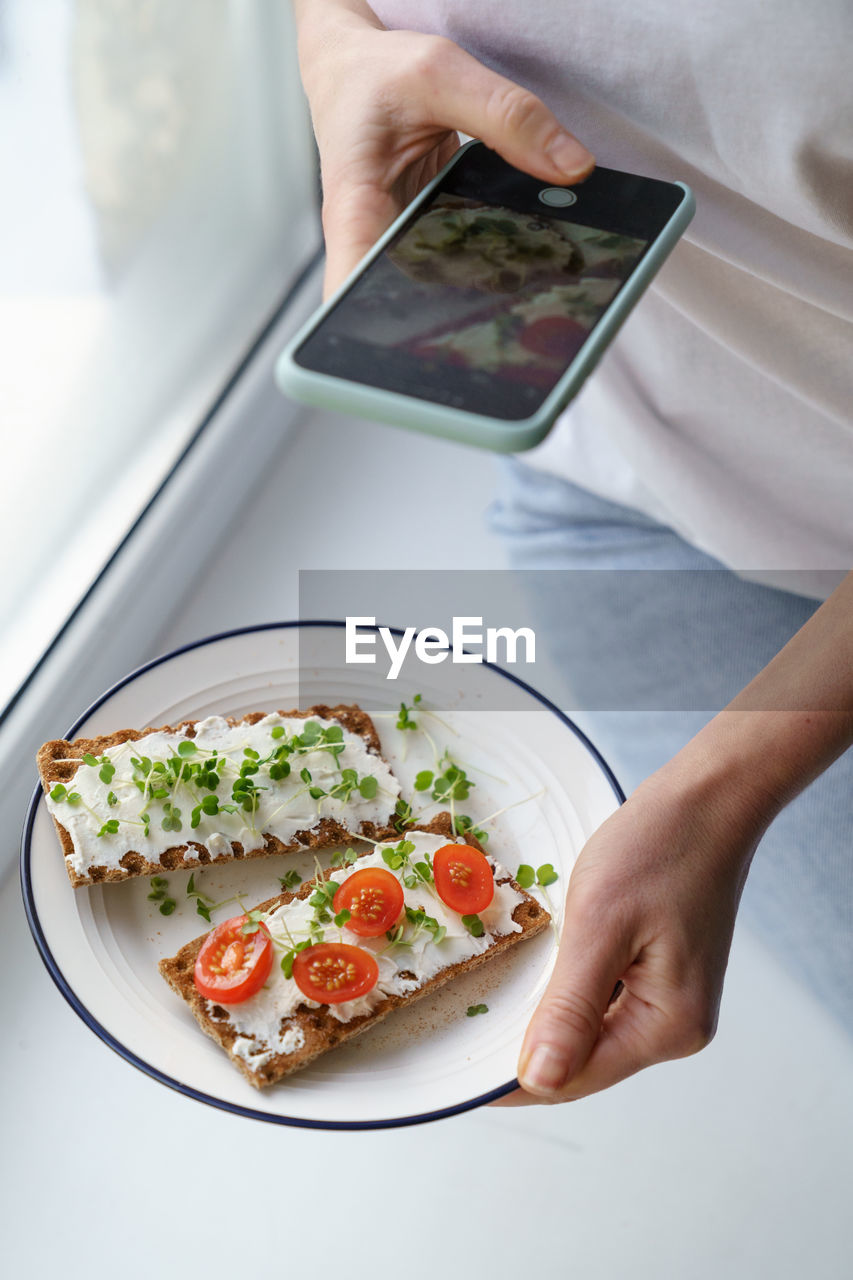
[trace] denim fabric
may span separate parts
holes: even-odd
[[[818,604],[797,595],[748,582],[641,513],[614,504],[514,460],[501,460],[499,492],[490,512],[491,526],[506,537],[512,566],[520,570],[602,570],[591,574],[525,574],[535,626],[562,686],[560,702],[603,752],[627,793],[674,754],[806,621]],[[744,894],[740,917],[839,1018],[853,1035],[853,750],[838,761],[775,819],[758,849]],[[615,708],[607,692],[615,687],[634,693]],[[612,570],[697,570],[696,574],[621,572]],[[691,596],[690,626],[684,624],[683,594]]]

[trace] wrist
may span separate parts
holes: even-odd
[[[294,18],[300,45],[310,46],[315,42],[325,43],[330,37],[348,29],[358,29],[368,26],[380,30],[385,30],[371,8],[361,0],[292,0]]]
[[[346,54],[354,39],[361,33],[385,30],[372,10],[361,0],[292,0],[297,34],[297,45],[302,83],[313,109],[314,102],[330,79],[330,59],[334,62],[337,55]]]
[[[763,733],[756,733],[757,726],[742,719],[750,713],[724,713],[710,722],[669,761],[643,783],[636,794],[678,816],[678,820],[695,833],[696,848],[711,851],[720,862],[747,869],[757,845],[770,823],[786,802],[770,759]]]

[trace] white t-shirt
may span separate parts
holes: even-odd
[[[771,582],[774,570],[825,570],[828,588],[853,564],[853,6],[843,0],[573,0],[370,0],[385,26],[445,34],[493,69],[533,90],[606,166],[689,183],[697,197],[697,216],[573,406],[526,462],[667,522],[687,540],[738,570]],[[818,595],[813,578],[803,575],[799,589]]]

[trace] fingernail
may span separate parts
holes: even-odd
[[[563,1053],[554,1046],[546,1044],[539,1044],[534,1049],[527,1060],[519,1075],[519,1084],[526,1090],[533,1093],[547,1095],[556,1092],[565,1082],[568,1072],[568,1063]]]
[[[564,173],[569,177],[584,171],[590,166],[591,154],[578,141],[569,135],[564,133],[558,136],[548,149],[548,154],[553,163]]]

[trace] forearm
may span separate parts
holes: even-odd
[[[700,806],[706,801],[733,824],[753,825],[757,839],[776,814],[853,743],[853,572],[768,665],[655,776],[655,784],[679,790]]]

